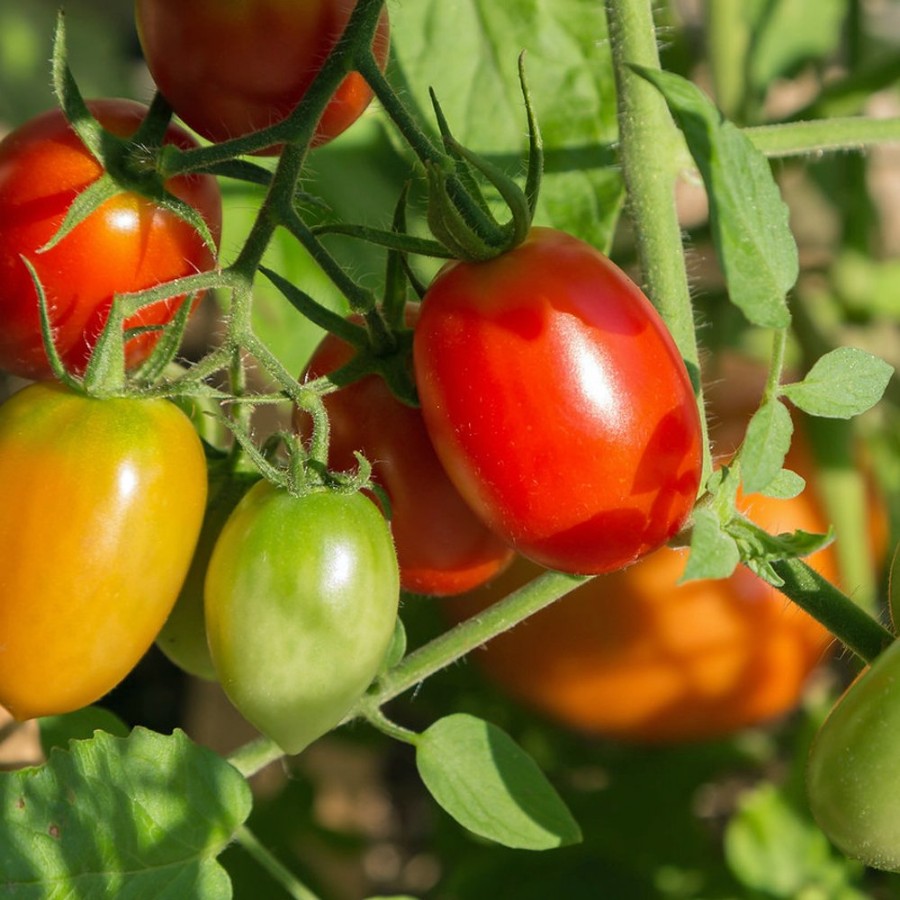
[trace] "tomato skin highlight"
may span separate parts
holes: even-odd
[[[413,593],[437,596],[458,594],[473,589],[496,575],[512,559],[512,550],[475,515],[452,485],[433,450],[419,410],[399,402],[379,375],[369,375],[322,398],[330,421],[329,466],[335,470],[350,470],[356,466],[355,451],[361,452],[373,465],[373,479],[385,489],[391,501],[391,529],[396,543],[402,588]],[[302,377],[306,381],[332,372],[352,359],[352,347],[333,335],[327,335],[315,350]],[[309,431],[309,416],[298,410],[294,415],[295,429]],[[416,305],[407,308],[408,323],[413,325],[419,312]]]
[[[91,399],[49,382],[29,385],[0,406],[0,535],[7,554],[0,580],[0,701],[18,720],[76,710],[99,699],[125,677],[152,644],[175,601],[198,538],[206,497],[206,475],[203,448],[188,418],[168,400]]]
[[[591,574],[619,569],[667,542],[684,524],[696,499],[701,469],[701,425],[691,382],[673,341],[655,310],[635,285],[606,256],[571,236],[546,228],[533,228],[524,244],[486,263],[449,263],[427,290],[414,340],[415,374],[425,423],[437,453],[457,489],[484,521],[522,554],[547,567],[572,573]]]
[[[298,498],[262,480],[248,491],[224,526],[209,563],[205,586],[205,610],[209,647],[218,678],[230,700],[249,722],[289,753],[296,753],[338,724],[376,676],[393,637],[399,601],[399,572],[388,525],[375,505],[363,495],[317,491]]]
[[[107,318],[113,295],[139,290],[214,267],[216,259],[191,225],[137,194],[124,191],[105,202],[50,250],[37,253],[55,234],[76,195],[100,177],[103,169],[67,124],[61,110],[52,110],[27,122],[0,141],[0,320],[0,369],[33,380],[52,378],[41,337],[37,291],[21,256],[25,256],[35,268],[46,295],[57,350],[68,370],[80,375]],[[221,227],[221,202],[216,179],[207,175],[171,178],[166,188],[200,212],[217,243]],[[148,108],[130,100],[104,99],[87,102],[91,111],[106,128],[122,137],[135,132]],[[126,321],[127,327],[168,323],[178,310],[182,296],[148,306]],[[147,358],[159,336],[151,332],[131,338],[126,345],[126,363],[132,368]],[[171,125],[164,140],[185,149],[196,144],[182,129]]]
[[[898,812],[898,792],[900,788],[900,756],[897,751],[897,736],[900,731],[900,642],[895,640],[847,689],[832,709],[820,728],[811,747],[807,771],[807,791],[811,812],[821,828],[843,853],[874,868],[900,872],[900,816]]]
[[[273,125],[288,116],[299,103],[342,33],[355,6],[355,0],[247,0],[225,4],[218,0],[194,0],[190,4],[174,0],[136,0],[135,15],[140,42],[152,77],[179,117],[199,134],[216,143]],[[335,138],[355,122],[369,104],[373,95],[362,76],[353,70],[344,79],[318,122],[312,144],[316,147]],[[372,48],[383,70],[389,51],[389,18],[383,9]]]

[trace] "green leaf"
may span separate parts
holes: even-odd
[[[824,58],[840,45],[842,25],[847,11],[847,0],[765,0],[759,4],[762,13],[753,24],[753,39],[748,68],[750,79],[756,89],[765,90],[780,76],[794,75],[803,63]]]
[[[788,209],[782,199],[767,159],[736,126],[728,122],[697,86],[673,73],[636,67],[636,71],[657,87],[664,97],[685,138],[704,182],[709,200],[712,237],[732,302],[740,308],[751,323],[765,327],[784,328],[791,324],[786,296],[798,276],[798,257],[796,244],[789,227]]]
[[[806,483],[805,479],[797,473],[788,469],[782,469],[766,486],[762,492],[768,496],[780,499],[790,499],[799,495],[805,489]]]
[[[121,737],[127,737],[129,729],[121,719],[109,710],[96,706],[90,706],[76,711],[60,715],[43,717],[38,720],[41,745],[45,756],[49,757],[53,748],[65,749],[71,740],[90,739],[97,730]]]
[[[833,541],[834,536],[832,528],[825,534],[810,533],[799,529],[793,532],[774,535],[768,533],[751,521],[741,516],[737,516],[725,525],[725,529],[735,540],[740,553],[741,561],[756,574],[775,587],[780,587],[784,582],[772,567],[771,562],[779,560],[807,556],[823,548]]]
[[[865,895],[850,887],[850,881],[859,875],[859,864],[839,857],[832,849],[827,839],[808,814],[803,814],[789,802],[775,785],[764,783],[742,796],[737,813],[729,822],[725,834],[724,845],[727,862],[732,871],[744,886],[767,897],[791,900],[802,897],[826,897],[835,900],[864,900]]]
[[[793,426],[790,414],[784,404],[777,400],[765,401],[752,417],[747,429],[740,453],[741,470],[744,488],[747,493],[763,492],[773,480],[779,477],[791,441]]]
[[[894,372],[893,367],[876,356],[855,348],[840,347],[822,356],[813,366],[801,382],[785,385],[781,389],[783,394],[802,410],[815,416],[846,419],[862,413],[874,406],[881,398]]]
[[[440,719],[420,735],[416,747],[416,761],[420,776],[433,797],[454,819],[474,833],[509,847],[537,850],[554,848],[578,842],[582,838],[579,826],[559,796],[533,760],[503,731],[490,723],[465,714],[455,714]]]
[[[393,81],[402,87],[404,101],[416,108],[416,118],[437,134],[427,88],[433,85],[455,139],[513,175],[520,175],[528,147],[527,122],[518,75],[518,57],[524,49],[526,74],[543,140],[545,163],[536,223],[559,227],[605,250],[609,247],[624,195],[612,148],[617,134],[614,80],[603,6],[591,0],[555,0],[546,4],[527,0],[458,0],[416,0],[391,22]]]
[[[114,897],[132,900],[182,900],[186,897],[222,900],[232,895],[229,878],[215,858],[250,812],[250,789],[241,775],[217,755],[192,743],[180,730],[167,737],[138,727],[125,739],[98,731],[92,740],[72,742],[70,751],[54,750],[45,766],[0,774],[0,869],[6,892],[28,900]]]
[[[716,513],[709,509],[699,509],[694,515],[690,554],[681,582],[699,579],[713,579],[726,578],[731,575],[740,561],[740,556],[736,542],[722,527]]]

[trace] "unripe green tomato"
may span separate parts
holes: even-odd
[[[152,644],[172,608],[187,571],[200,531],[207,490],[206,465],[202,446],[188,418],[174,404],[162,399],[121,398],[93,399],[52,382],[31,384],[0,406],[0,542],[5,550],[0,578],[0,702],[19,720],[75,710],[98,700],[127,675]]]
[[[808,763],[807,784],[810,808],[820,827],[842,852],[874,868],[891,871],[900,871],[900,641],[894,641],[846,691],[831,711],[815,738]]]
[[[233,704],[251,724],[289,753],[296,753],[338,724],[377,675],[393,637],[399,601],[399,567],[388,524],[374,504],[361,493],[346,494],[323,490],[297,497],[263,480],[250,489],[226,522],[210,560],[205,583],[205,609],[209,646],[218,678]]]
[[[215,544],[224,525],[233,510],[252,484],[259,479],[256,475],[219,470],[211,463],[209,472],[208,501],[200,536],[186,579],[174,607],[156,640],[157,645],[170,661],[189,674],[209,680],[216,680],[216,675],[207,641],[204,610],[204,583],[207,569]]]

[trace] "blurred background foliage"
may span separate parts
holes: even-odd
[[[583,845],[543,854],[505,850],[474,839],[448,820],[419,785],[408,747],[389,742],[362,725],[345,727],[284,766],[272,766],[254,780],[258,801],[249,825],[326,900],[355,900],[375,893],[400,893],[442,900],[581,898],[745,898],[807,900],[900,897],[900,879],[865,869],[840,857],[811,822],[803,794],[803,764],[811,736],[836,694],[854,673],[852,660],[839,655],[815,675],[798,710],[785,719],[723,740],[646,749],[569,733],[506,699],[466,661],[436,676],[388,710],[402,724],[421,728],[448,711],[471,711],[503,726],[534,755],[571,805],[586,835]],[[482,0],[389,1],[393,30],[392,75],[430,123],[428,88],[433,85],[457,136],[511,171],[521,173],[525,126],[516,74],[517,55],[527,49],[527,70],[547,147],[547,179],[539,219],[579,234],[632,267],[634,252],[615,159],[615,98],[601,5],[593,0],[557,0],[552,4]],[[672,0],[656,4],[663,65],[696,80],[736,122],[747,126],[817,115],[900,115],[900,3],[886,0]],[[825,349],[842,344],[865,347],[900,366],[900,147],[775,162],[801,252],[802,275],[792,299],[797,325],[790,361],[801,368]],[[311,217],[386,226],[411,165],[406,153],[374,108],[358,126],[310,157],[304,188],[324,202],[309,206]],[[166,731],[179,724],[198,740],[226,753],[252,735],[214,686],[184,677],[154,650],[106,704],[127,722]],[[69,0],[66,7],[71,63],[84,93],[150,99],[152,89],[140,59],[129,3],[120,0]],[[52,105],[48,59],[57,3],[50,0],[0,0],[0,133]],[[768,348],[727,301],[709,244],[703,191],[687,171],[678,193],[702,343],[709,356],[729,347],[757,356]],[[897,378],[880,408],[853,426],[871,460],[888,507],[893,546],[900,531],[900,402]],[[260,278],[255,313],[258,333],[298,373],[319,335]],[[279,235],[265,262],[319,299],[340,310],[344,301],[295,243]],[[231,259],[252,221],[258,196],[253,188],[227,182],[223,259]],[[237,846],[224,854],[239,897],[278,898],[285,895]],[[336,236],[328,244],[354,275],[377,290],[385,261],[380,250]],[[445,627],[432,602],[406,597],[402,612],[413,647]],[[220,309],[210,299],[191,336],[194,342],[214,341]],[[829,433],[815,441],[819,449],[846,446],[846,434]],[[849,522],[846,495],[837,490],[830,511]],[[877,572],[873,599],[883,607],[887,576]],[[847,472],[847,459],[838,452],[831,473]]]

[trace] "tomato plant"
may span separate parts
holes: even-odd
[[[419,410],[398,401],[381,376],[368,375],[322,398],[330,421],[329,466],[336,470],[351,470],[356,464],[354,453],[360,451],[373,465],[373,477],[388,493],[391,509],[391,527],[397,550],[402,588],[411,592],[434,595],[458,594],[473,588],[495,575],[511,558],[513,552],[476,517],[449,480],[433,450]],[[326,336],[314,352],[303,376],[309,380],[332,372],[353,358],[351,346],[333,335]],[[308,415],[298,411],[293,419],[298,427],[308,426]],[[412,305],[408,318],[414,323],[418,309]]]
[[[92,399],[50,382],[29,385],[0,406],[0,489],[4,498],[0,519],[0,533],[8,555],[0,579],[0,633],[0,700],[19,720],[73,710],[98,700],[125,677],[149,648],[173,606],[189,564],[201,525],[206,495],[205,461],[201,445],[188,418],[169,401],[126,398]]]
[[[81,373],[107,318],[114,294],[143,289],[214,266],[214,257],[198,232],[189,223],[136,193],[124,191],[107,200],[49,250],[41,250],[57,232],[74,197],[98,179],[104,170],[70,127],[59,109],[36,117],[6,136],[0,144],[0,312],[4,325],[0,335],[0,369],[30,379],[48,378],[51,374],[42,342],[37,291],[22,256],[34,266],[46,297],[57,350],[69,371]],[[215,178],[191,175],[169,179],[167,189],[199,211],[216,239],[220,231],[221,203]],[[88,107],[104,127],[125,138],[135,131],[147,111],[146,106],[127,100],[102,99],[90,102]],[[184,297],[176,297],[150,305],[125,321],[128,328],[166,324],[174,315]],[[132,367],[147,358],[159,335],[147,330],[131,338],[126,345],[127,362]],[[182,148],[195,145],[184,130],[171,126],[164,139]]]
[[[424,420],[438,456],[462,495],[487,524],[525,555],[550,568],[583,574],[611,571],[632,562],[668,541],[685,524],[699,487],[701,430],[694,394],[685,367],[661,319],[637,287],[609,259],[585,243],[553,230],[536,227],[522,245],[486,263],[449,263],[428,288],[414,337],[415,371]]]
[[[679,582],[686,564],[686,552],[664,547],[629,568],[595,578],[510,631],[498,636],[473,656],[489,677],[513,696],[568,727],[598,735],[634,741],[663,743],[719,737],[784,714],[795,706],[813,669],[826,658],[833,636],[806,612],[786,604],[780,592],[741,565],[728,579]],[[811,488],[790,500],[751,494],[740,502],[751,519],[769,531],[784,532],[800,529],[816,533],[827,529],[827,521]],[[443,610],[455,620],[473,615],[534,577],[540,568],[522,558],[490,586],[444,604]],[[810,555],[808,563],[832,582],[840,580],[833,546]],[[807,453],[793,453],[790,463],[804,475],[813,476]],[[879,542],[883,514],[873,506],[871,517],[873,542]]]
[[[811,810],[823,830],[844,852],[870,866],[893,871],[900,870],[900,818],[897,811],[897,799],[900,783],[896,736],[900,725],[900,696],[898,692],[898,669],[900,665],[900,642],[895,641],[849,687],[827,716],[812,745],[807,772],[807,784]]]
[[[241,136],[282,120],[296,107],[344,31],[356,0],[316,0],[307,3],[294,0],[242,0],[224,7],[218,0],[202,0],[187,5],[175,0],[136,0],[136,21],[141,44],[152,77],[177,114],[193,129],[214,142]],[[317,125],[314,145],[332,140],[357,120],[372,99],[372,92],[358,72],[350,72],[342,81]],[[389,19],[383,12],[372,49],[383,68],[389,49]]]
[[[205,611],[209,646],[215,670],[224,690],[244,717],[288,752],[293,754],[339,723],[378,672],[394,634],[399,594],[399,579],[396,557],[388,525],[375,505],[363,495],[316,491],[298,497],[263,480],[250,489],[226,522],[210,558],[205,585]]]

